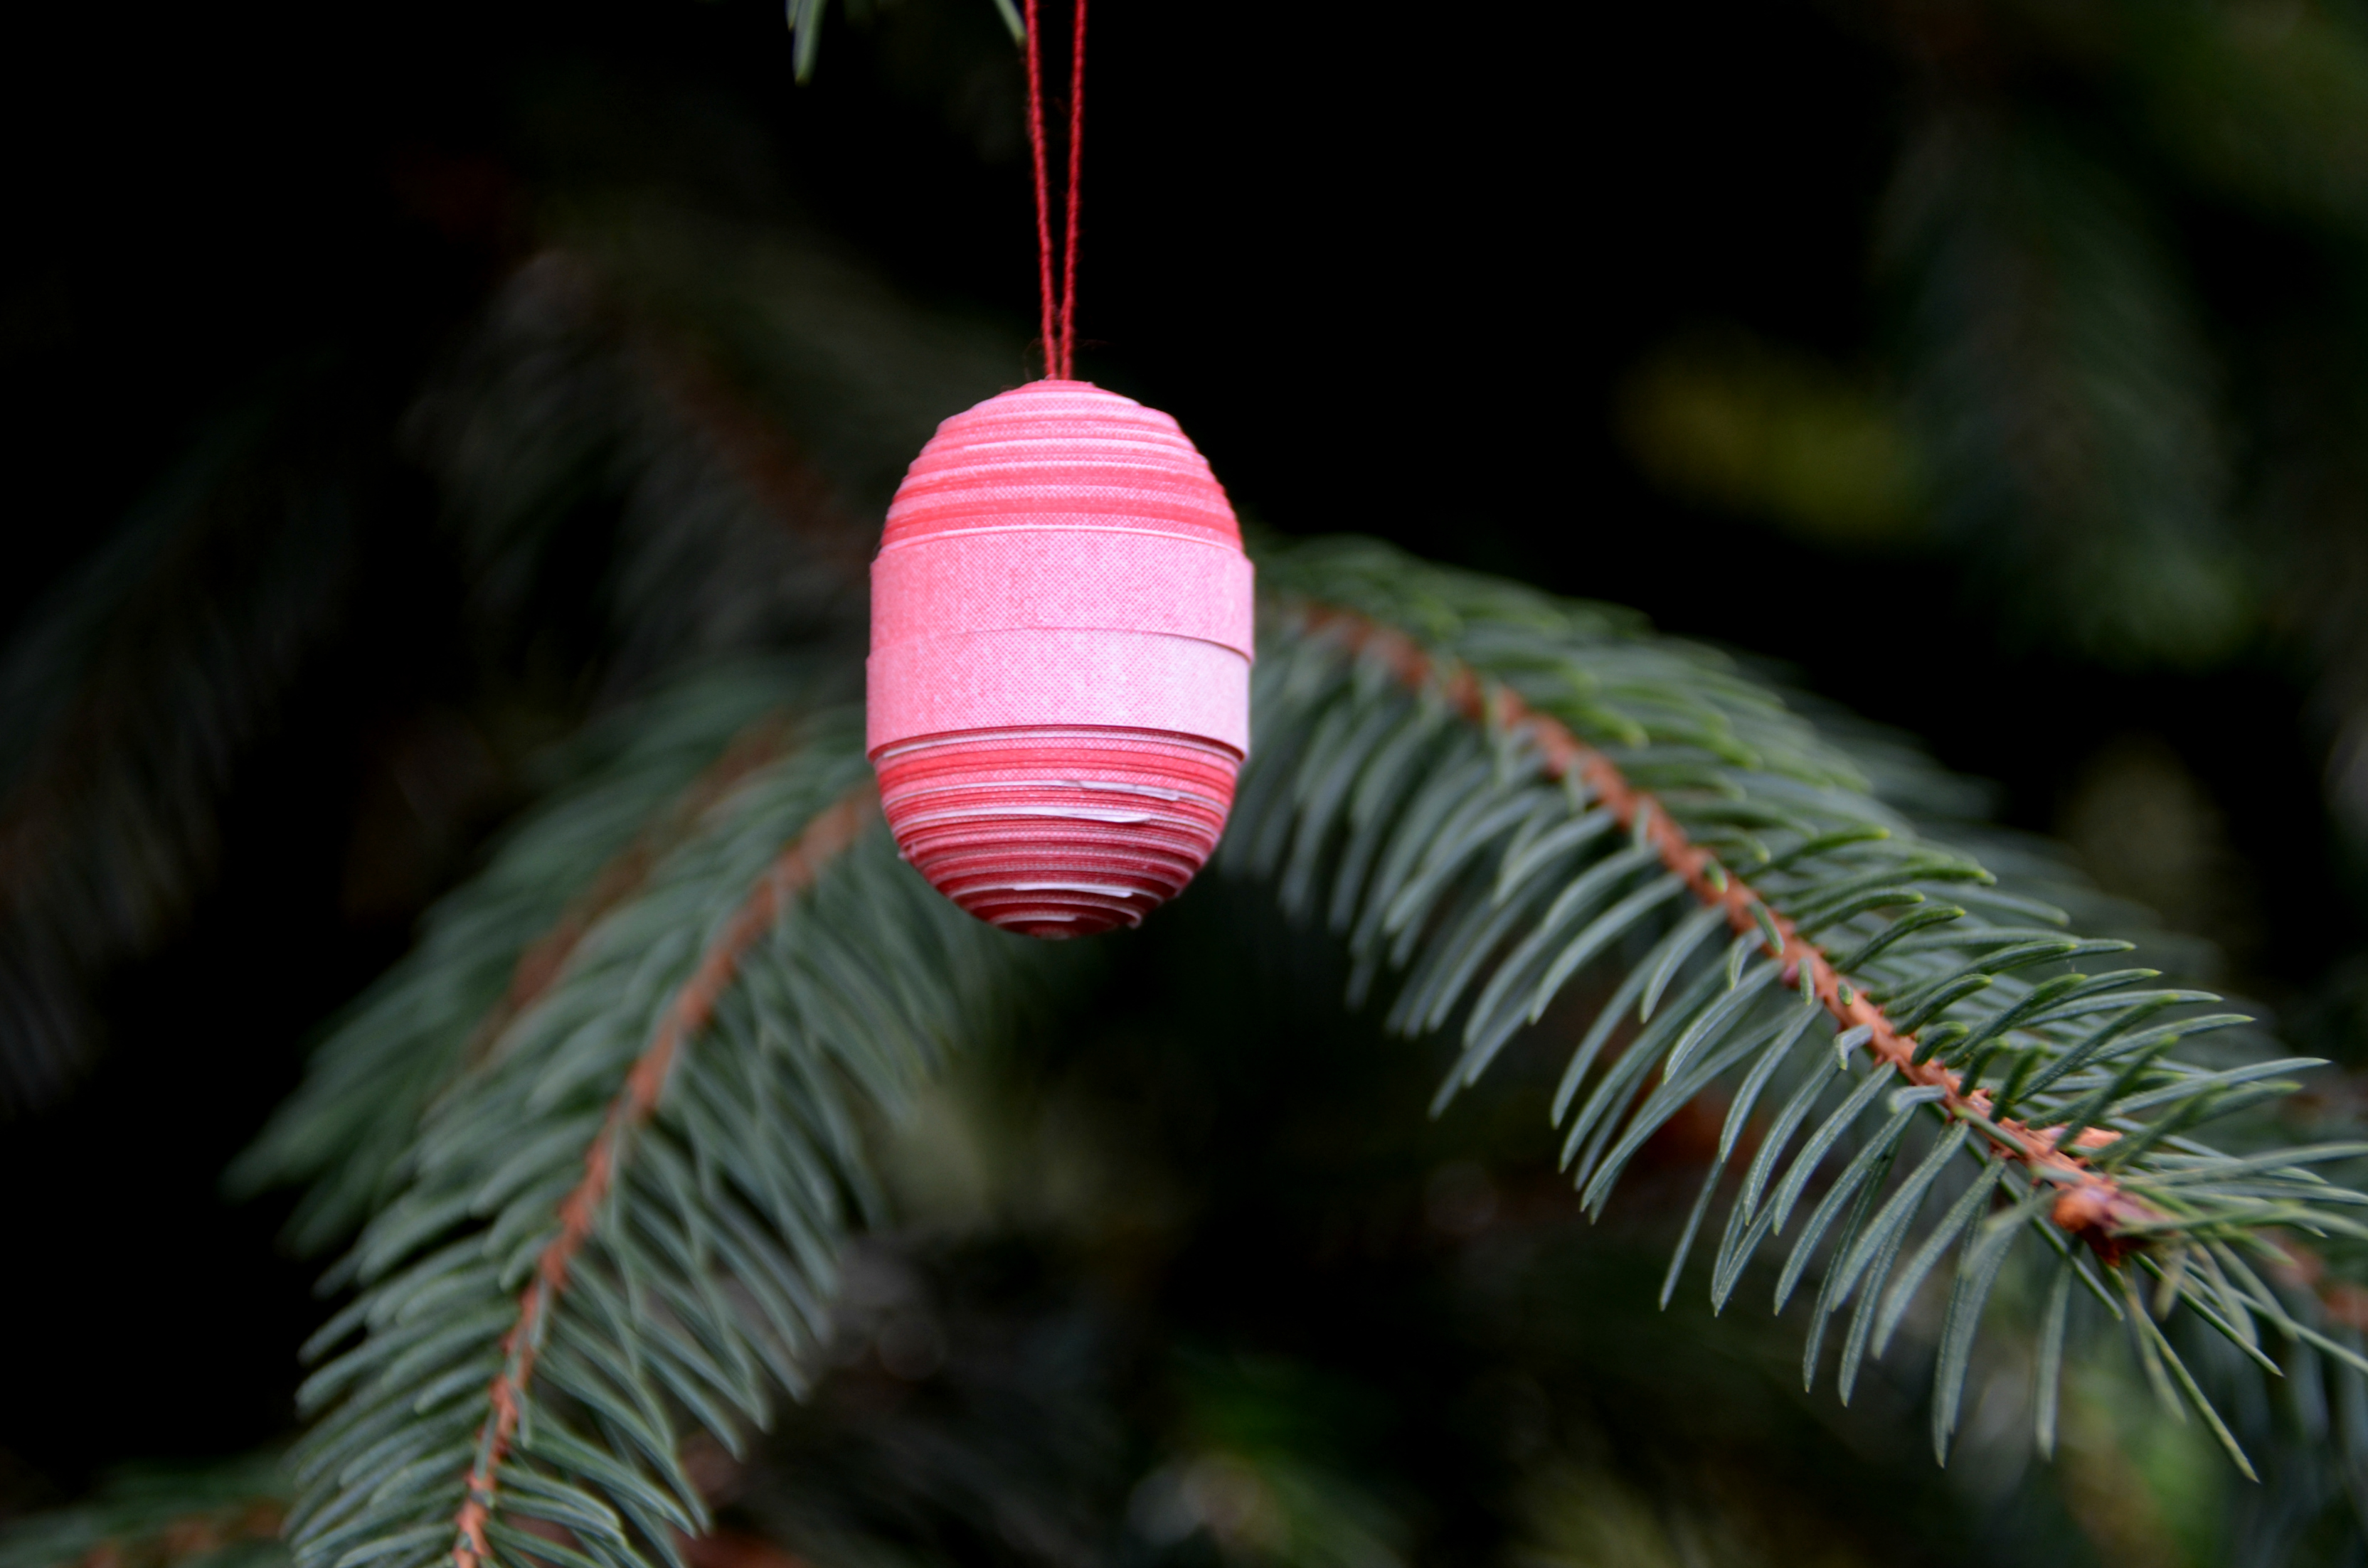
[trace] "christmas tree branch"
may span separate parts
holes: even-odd
[[[787,901],[808,889],[821,870],[878,818],[876,789],[865,779],[820,813],[769,868],[676,994],[647,1050],[634,1064],[586,1155],[583,1176],[557,1206],[562,1224],[537,1261],[532,1281],[519,1298],[517,1323],[503,1337],[504,1368],[487,1392],[492,1412],[480,1432],[464,1502],[455,1517],[457,1568],[479,1568],[492,1559],[485,1530],[493,1511],[497,1475],[513,1442],[552,1305],[569,1284],[570,1270],[609,1196],[626,1144],[655,1110],[682,1044],[708,1026],[717,1002],[750,946],[771,926]]]
[[[1934,838],[1879,792],[1850,751],[1724,656],[1650,633],[1633,616],[1410,561],[1370,541],[1329,540],[1271,553],[1260,564],[1269,607],[1254,693],[1256,748],[1240,787],[1224,863],[1276,882],[1283,906],[1347,936],[1356,1003],[1388,971],[1403,974],[1385,1022],[1411,1034],[1462,1021],[1463,1049],[1436,1101],[1440,1110],[1566,992],[1604,977],[1551,1108],[1585,1207],[1599,1211],[1645,1141],[1704,1096],[1730,1095],[1717,1149],[1663,1284],[1666,1301],[1738,1156],[1748,1165],[1717,1239],[1710,1293],[1723,1306],[1764,1245],[1791,1233],[1774,1304],[1819,1276],[1803,1374],[1814,1381],[1828,1320],[1851,1308],[1837,1379],[1843,1398],[1904,1325],[1921,1288],[1952,1253],[1958,1264],[1935,1363],[1934,1447],[1946,1455],[1982,1311],[2017,1235],[2032,1230],[2111,1316],[2144,1313],[2151,1359],[2246,1468],[2249,1461],[2151,1321],[2175,1303],[2263,1366],[2255,1318],[2343,1363],[2339,1378],[2368,1369],[2263,1282],[2293,1261],[2283,1235],[2362,1239],[2361,1197],[2318,1173],[2368,1154],[2368,1142],[2297,1143],[2260,1115],[2318,1060],[2276,1056],[2209,992],[2152,986],[2154,968],[2084,973],[2072,963],[2134,945],[2066,931],[2070,916],[2033,892],[2090,903],[2068,877],[2032,881],[2031,855],[2004,846],[2021,889]],[[1895,750],[1868,764],[1903,801],[1939,794]],[[2159,1280],[2141,1297],[2108,1285],[2135,1266]],[[2239,1141],[2232,1153],[2193,1136],[2216,1119]],[[2198,1040],[2214,1055],[2174,1061],[2172,1048]],[[2041,1400],[2043,1449],[2052,1442],[2053,1393]]]
[[[877,1213],[865,1153],[865,1120],[899,1105],[948,1049],[996,1027],[1020,969],[1042,951],[975,923],[936,896],[867,825],[873,796],[857,715],[839,710],[797,722],[776,759],[746,768],[582,936],[545,988],[427,1110],[396,1166],[401,1183],[331,1278],[361,1289],[311,1347],[348,1346],[315,1372],[302,1400],[318,1419],[292,1459],[300,1491],[289,1534],[301,1564],[416,1568],[455,1553],[477,1568],[537,1562],[561,1568],[679,1563],[708,1514],[682,1459],[684,1431],[704,1431],[735,1453],[745,1427],[763,1422],[774,1389],[800,1389],[827,1316],[848,1210]]]
[[[510,834],[487,871],[438,904],[418,948],[363,996],[314,1053],[304,1082],[230,1172],[233,1192],[298,1182],[309,1187],[288,1227],[299,1250],[318,1252],[347,1237],[384,1200],[421,1115],[456,1075],[498,1053],[502,1036],[557,983],[585,938],[604,919],[644,892],[653,875],[750,776],[779,760],[792,733],[789,712],[831,687],[794,665],[763,664],[713,669],[660,689],[599,722],[551,762],[557,785]]]
[[[1935,1110],[1973,1126],[1999,1156],[2021,1164],[2061,1190],[2051,1215],[2056,1224],[2087,1241],[2107,1262],[2117,1260],[2124,1244],[2117,1233],[2122,1223],[2160,1220],[2160,1215],[2091,1166],[2087,1154],[2060,1148],[2064,1126],[2036,1130],[2013,1118],[1992,1120],[1996,1096],[1988,1089],[1967,1088],[1963,1074],[1919,1055],[1915,1035],[1896,1028],[1880,1006],[1850,986],[1822,947],[1803,937],[1792,918],[1775,912],[1747,881],[1728,873],[1711,851],[1695,844],[1649,792],[1635,789],[1606,754],[1580,741],[1558,720],[1532,709],[1515,691],[1486,682],[1469,666],[1444,667],[1409,636],[1346,609],[1318,604],[1303,607],[1310,629],[1338,635],[1345,647],[1381,661],[1411,690],[1437,687],[1465,720],[1534,742],[1544,778],[1582,779],[1621,829],[1656,849],[1660,861],[1704,907],[1719,910],[1729,928],[1782,964],[1782,983],[1813,993],[1832,1017],[1862,1041],[1862,1049],[1911,1086],[1938,1089]],[[2122,1134],[2093,1126],[2077,1133],[2074,1150],[2093,1150],[2116,1141]]]

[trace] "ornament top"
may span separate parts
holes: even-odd
[[[1082,528],[1165,534],[1240,548],[1240,533],[1232,510],[1209,465],[1169,415],[1081,381],[1041,380],[1001,393],[944,421],[912,465],[889,510],[882,543],[883,551],[932,535],[1013,529]]]

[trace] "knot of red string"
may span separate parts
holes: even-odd
[[[1046,148],[1042,62],[1037,0],[1024,0],[1028,89],[1028,122],[1032,158],[1040,259],[1040,294],[1048,379],[1072,380],[1078,237],[1087,0],[1075,0],[1070,79],[1064,232],[1057,293]]]

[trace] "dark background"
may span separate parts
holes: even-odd
[[[1371,531],[1437,558],[1638,607],[1662,626],[1790,662],[1807,687],[1920,735],[1950,767],[1998,781],[2004,819],[2044,831],[2101,736],[2088,710],[2165,739],[2214,797],[2268,913],[2256,989],[2302,988],[2358,931],[2334,881],[2300,676],[2265,653],[2202,676],[2117,674],[2005,642],[1941,555],[1837,556],[1668,498],[1644,483],[1614,434],[1616,389],[1641,355],[1694,324],[1736,323],[1850,365],[1870,360],[1884,329],[1867,286],[1870,235],[1917,69],[1871,20],[1841,7],[1759,3],[1579,8],[1281,5],[1200,9],[1106,2],[1095,11],[1088,99],[1080,371],[1174,412],[1249,516],[1283,532]],[[520,253],[530,189],[554,173],[517,113],[526,95],[573,90],[597,103],[705,105],[757,134],[712,171],[715,201],[803,205],[913,294],[1032,324],[1035,256],[1008,64],[978,73],[1000,32],[987,0],[889,8],[863,26],[833,13],[814,83],[797,87],[779,8],[752,0],[649,0],[637,5],[38,8],[12,18],[6,108],[13,238],[0,260],[0,468],[10,479],[0,631],[15,624],[137,506],[201,423],[306,356],[333,356],[392,411]],[[291,1083],[309,1031],[403,949],[416,910],[469,866],[470,843],[512,802],[495,788],[459,814],[472,833],[426,849],[391,893],[354,895],[390,757],[433,723],[457,675],[407,655],[416,627],[455,615],[456,581],[414,563],[370,574],[358,609],[230,796],[222,874],[168,947],[107,981],[108,1051],[70,1103],[1,1125],[0,1500],[53,1497],[124,1454],[233,1452],[284,1431],[313,1267],[276,1252],[277,1204],[226,1208],[196,1172],[219,1169]],[[2285,277],[2288,257],[2225,214],[2183,213],[2220,299]],[[1898,603],[1915,605],[1917,653],[1896,650]],[[2000,693],[2041,687],[2082,699],[2024,702]]]

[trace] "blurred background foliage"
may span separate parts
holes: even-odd
[[[185,1563],[256,1551],[270,1489],[248,1471],[110,1473],[126,1460],[242,1455],[287,1435],[312,1269],[278,1249],[285,1201],[224,1202],[213,1180],[295,1080],[303,1048],[550,777],[552,748],[668,673],[751,652],[860,646],[863,569],[887,493],[937,419],[1032,373],[1033,265],[1014,54],[989,0],[878,0],[828,11],[803,88],[778,9],[749,0],[47,11],[18,23],[17,241],[0,259],[9,563],[0,574],[0,1517],[99,1498],[11,1540],[9,1562]],[[1987,780],[2002,823],[2060,836],[2105,891],[2150,905],[2305,1050],[2368,1067],[2368,17],[2348,0],[1713,0],[1632,9],[1272,6],[1239,16],[1110,4],[1096,11],[1087,176],[1084,372],[1177,414],[1248,515],[1282,533],[1360,529],[1440,559],[1639,608],[1666,629],[1739,648]],[[1546,1143],[1547,1066],[1429,1122],[1436,1059],[1338,1011],[1338,954],[1213,878],[1138,938],[1106,944],[1081,997],[1000,1058],[968,1062],[884,1142],[903,1224],[861,1244],[826,1379],[751,1460],[710,1466],[729,1522],[698,1568],[927,1563],[1624,1564],[2362,1562],[2359,1526],[2335,1498],[2260,1500],[2110,1365],[2078,1369],[2054,1465],[2031,1456],[2018,1368],[1980,1386],[1946,1471],[1923,1458],[1915,1368],[1884,1369],[1848,1409],[1798,1395],[1788,1329],[1652,1301],[1706,1129],[1664,1133],[1605,1225],[1583,1228]],[[2353,1077],[2313,1091],[2349,1113]]]

